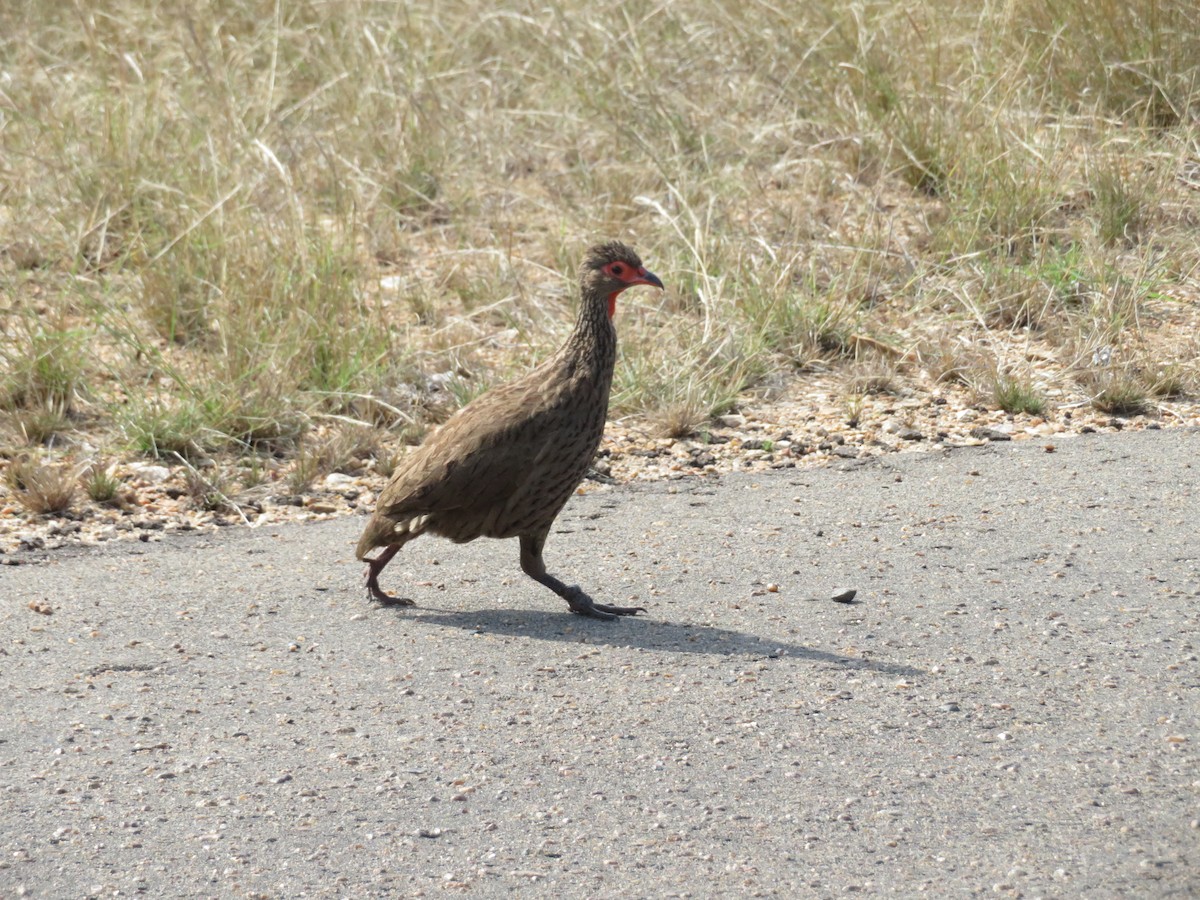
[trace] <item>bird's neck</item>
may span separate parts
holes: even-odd
[[[586,293],[582,296],[578,317],[574,329],[563,349],[566,354],[586,362],[598,372],[611,371],[615,361],[616,349],[616,332],[608,311],[610,299],[600,296],[591,296]]]

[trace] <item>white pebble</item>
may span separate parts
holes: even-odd
[[[133,462],[129,467],[144,481],[148,483],[161,483],[167,480],[171,475],[170,469],[165,466],[147,463],[143,463]]]

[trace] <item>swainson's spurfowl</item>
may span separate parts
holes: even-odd
[[[591,247],[581,269],[580,304],[574,329],[562,348],[524,377],[486,392],[454,415],[401,463],[382,492],[357,546],[356,557],[368,563],[366,582],[370,598],[383,604],[412,605],[413,600],[394,598],[381,590],[378,575],[404,544],[428,532],[461,544],[480,537],[519,538],[522,571],[563,598],[574,613],[606,619],[644,612],[643,608],[599,604],[577,586],[569,586],[547,572],[542,549],[554,521],[586,473],[603,434],[616,353],[616,334],[612,320],[618,294],[635,285],[663,286],[659,278],[645,268],[636,253],[622,243],[612,242]]]

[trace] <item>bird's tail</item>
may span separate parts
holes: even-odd
[[[401,522],[376,514],[370,520],[364,530],[356,548],[356,558],[360,561],[367,561],[367,554],[376,548],[402,545],[423,533],[428,516],[419,516]]]
[[[394,543],[394,523],[380,516],[373,516],[364,530],[356,547],[356,558],[360,561],[367,561],[367,554],[376,548],[385,546],[390,543]]]

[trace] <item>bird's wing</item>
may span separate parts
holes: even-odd
[[[548,420],[554,414],[537,395],[537,390],[519,382],[493,390],[457,413],[402,463],[378,498],[377,514],[396,519],[430,513],[489,509],[506,501],[522,485],[549,444]]]

